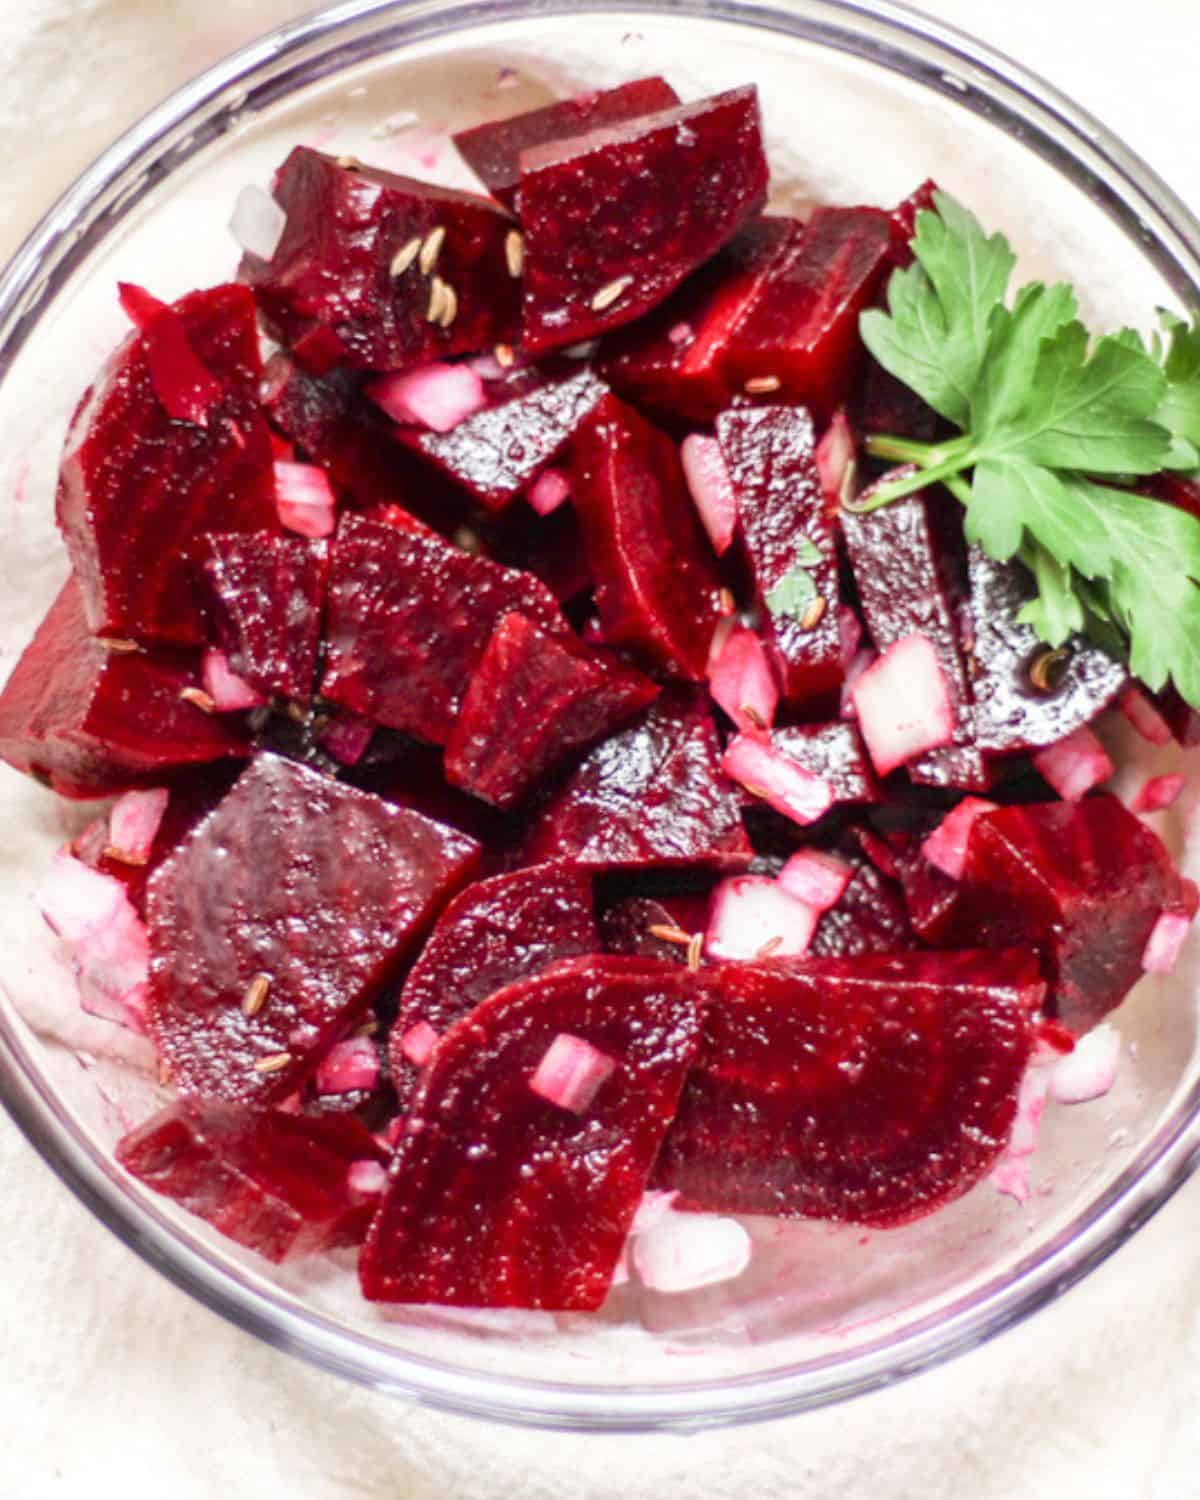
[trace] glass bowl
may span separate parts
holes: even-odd
[[[402,5],[353,1],[265,36],[179,91],[111,148],[60,200],[13,259],[0,282],[0,668],[14,660],[66,572],[51,520],[55,468],[66,420],[91,372],[124,331],[113,290],[119,276],[168,296],[231,276],[237,256],[225,226],[239,186],[261,182],[297,139],[419,175],[463,175],[445,141],[447,129],[619,79],[663,70],[687,97],[754,80],[762,91],[779,208],[819,199],[894,203],[931,173],[1016,243],[1028,274],[1082,282],[1085,316],[1099,326],[1145,321],[1156,303],[1191,309],[1200,286],[1200,225],[1161,182],[1095,121],[1015,64],[947,27],[882,0],[683,0],[615,6],[568,0],[430,0]],[[620,1288],[599,1315],[500,1314],[370,1307],[358,1298],[351,1270],[331,1257],[274,1270],[126,1178],[110,1159],[114,1139],[153,1108],[157,1089],[144,1042],[80,1014],[72,980],[37,914],[33,893],[52,849],[96,812],[63,802],[0,767],[0,810],[11,866],[0,900],[0,1090],[33,1145],[98,1217],[148,1262],[213,1309],[266,1340],[339,1374],[446,1409],[516,1422],[598,1430],[686,1429],[787,1414],[892,1382],[975,1345],[1057,1296],[1129,1236],[1182,1182],[1197,1155],[1196,957],[1189,951],[1170,980],[1144,981],[1116,1015],[1124,1055],[1116,1086],[1102,1101],[1047,1109],[1024,1206],[985,1184],[935,1217],[890,1233],[751,1219],[752,1267],[735,1282],[673,1297]],[[1123,764],[1118,791],[1178,764],[1179,751],[1152,752],[1118,724],[1111,731]],[[1193,878],[1200,860],[1184,838],[1195,791],[1156,821]]]

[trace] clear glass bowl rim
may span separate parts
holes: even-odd
[[[810,40],[892,70],[1005,129],[1091,195],[1132,239],[1190,311],[1200,305],[1200,222],[1156,174],[1097,120],[1021,65],[945,23],[888,0],[534,0],[352,0],[278,28],[218,63],[173,94],[107,149],[47,212],[0,275],[0,383],[61,286],[108,232],[164,177],[231,127],[242,113],[263,108],[297,88],[384,52],[485,24],[590,13],[653,14],[721,20]],[[855,1396],[934,1366],[1015,1325],[1066,1290],[1120,1246],[1177,1190],[1200,1160],[1200,1080],[1193,1085],[1113,1184],[1054,1239],[1013,1268],[922,1321],[844,1358],[817,1360],[759,1375],[658,1386],[591,1386],[508,1378],[409,1355],[230,1276],[201,1241],[186,1239],[154,1205],[134,1200],[121,1171],[85,1135],[50,1087],[4,1004],[0,1003],[0,1101],[51,1169],[116,1236],[172,1282],[239,1327],[330,1372],[439,1409],[524,1425],[592,1431],[683,1431],[780,1417]]]

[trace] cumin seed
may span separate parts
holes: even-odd
[[[755,377],[745,380],[743,389],[749,395],[768,394],[778,391],[781,387],[782,383],[779,377],[772,375]]]
[[[633,283],[634,277],[630,274],[625,274],[607,284],[594,294],[591,300],[590,306],[593,311],[600,312],[605,310],[619,300]]]
[[[675,926],[667,924],[650,924],[647,929],[647,934],[659,940],[682,946],[689,946],[692,939],[690,934]]]
[[[392,277],[397,278],[403,275],[412,265],[423,247],[420,237],[414,237],[409,240],[397,251],[390,264],[389,270]]]
[[[505,254],[508,271],[511,277],[518,278],[522,275],[524,260],[524,239],[518,230],[510,230],[506,236],[505,243]]]
[[[203,689],[195,687],[189,687],[182,690],[179,694],[180,699],[189,702],[206,713],[211,714],[215,712],[216,706],[214,699]]]
[[[288,1052],[280,1052],[261,1057],[254,1064],[254,1070],[261,1074],[271,1074],[282,1070],[290,1065],[292,1061],[292,1054]]]
[[[435,266],[446,236],[446,228],[440,225],[430,231],[420,246],[419,259],[419,266],[421,273],[427,276],[431,274]]]
[[[264,973],[258,973],[250,982],[244,994],[241,1006],[243,1015],[248,1018],[252,1018],[262,1010],[266,1002],[271,984],[271,977]]]

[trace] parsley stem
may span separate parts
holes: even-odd
[[[934,483],[950,481],[974,461],[970,435],[938,445],[928,445],[895,438],[869,438],[867,448],[875,456],[902,460],[918,464],[918,472],[891,481],[883,480],[864,503],[848,503],[846,508],[857,514],[867,514],[912,494]],[[959,499],[964,499],[961,490],[954,490]]]

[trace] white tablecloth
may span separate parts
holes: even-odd
[[[526,1500],[728,1497],[880,1500],[1058,1500],[1065,1492],[1102,1500],[1183,1500],[1200,1495],[1200,1184],[1187,1187],[1145,1230],[1086,1282],[1021,1328],[941,1370],[847,1406],[779,1424],[681,1439],[600,1439],[505,1430],[407,1407],[330,1379],[230,1328],[152,1273],[86,1214],[0,1115],[0,1496],[5,1500],[121,1496],[123,1500],[361,1500],[466,1500],[512,1494]],[[0,250],[7,250],[62,186],[127,123],[194,72],[266,27],[309,8],[284,0],[5,0],[0,7],[0,157],[4,187]],[[1028,62],[1111,123],[1191,201],[1200,203],[1200,92],[1195,71],[1200,20],[1194,0],[1141,0],[1135,7],[1094,0],[926,0],[928,8]]]

